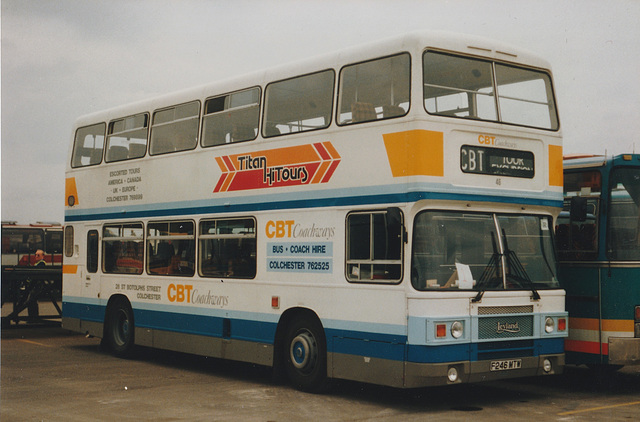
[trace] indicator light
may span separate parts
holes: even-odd
[[[558,331],[565,331],[566,329],[566,318],[560,318],[558,321]]]
[[[438,338],[442,338],[446,337],[446,324],[437,324],[436,327],[436,337]]]
[[[279,296],[272,296],[271,301],[271,305],[273,309],[279,309],[280,305],[279,304]]]

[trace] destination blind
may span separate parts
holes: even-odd
[[[463,145],[460,152],[460,162],[461,170],[466,173],[525,178],[533,178],[535,174],[535,161],[533,152],[497,148],[493,148]]]

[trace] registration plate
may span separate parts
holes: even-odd
[[[492,361],[490,371],[498,371],[518,369],[522,368],[522,360],[518,359],[516,360],[504,360]]]

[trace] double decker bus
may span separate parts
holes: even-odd
[[[566,342],[567,363],[588,365],[603,368],[616,368],[621,366],[640,363],[640,154],[624,154],[611,157],[599,156],[579,156],[567,157],[564,161],[564,175],[565,207],[557,221],[556,234],[560,280],[567,293],[567,308],[570,320],[569,336]]]
[[[266,365],[286,374],[295,387],[308,391],[323,390],[333,377],[405,388],[558,373],[563,369],[566,329],[565,294],[557,282],[552,234],[553,221],[562,207],[562,144],[549,63],[527,52],[478,38],[436,33],[414,33],[81,117],[74,128],[66,174],[63,327],[102,338],[116,355],[128,355],[135,344]]]

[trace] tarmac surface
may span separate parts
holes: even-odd
[[[405,390],[337,380],[329,393],[317,395],[300,392],[285,384],[273,383],[270,369],[253,365],[140,347],[136,359],[125,360],[114,357],[99,348],[100,340],[68,332],[54,321],[40,324],[21,323],[2,330],[0,366],[0,421],[141,421],[286,421],[297,420],[330,421],[461,421],[516,421],[520,420],[559,421],[607,420],[632,421],[640,419],[640,366],[630,366],[605,377],[585,368],[568,366],[562,375],[456,386]]]

